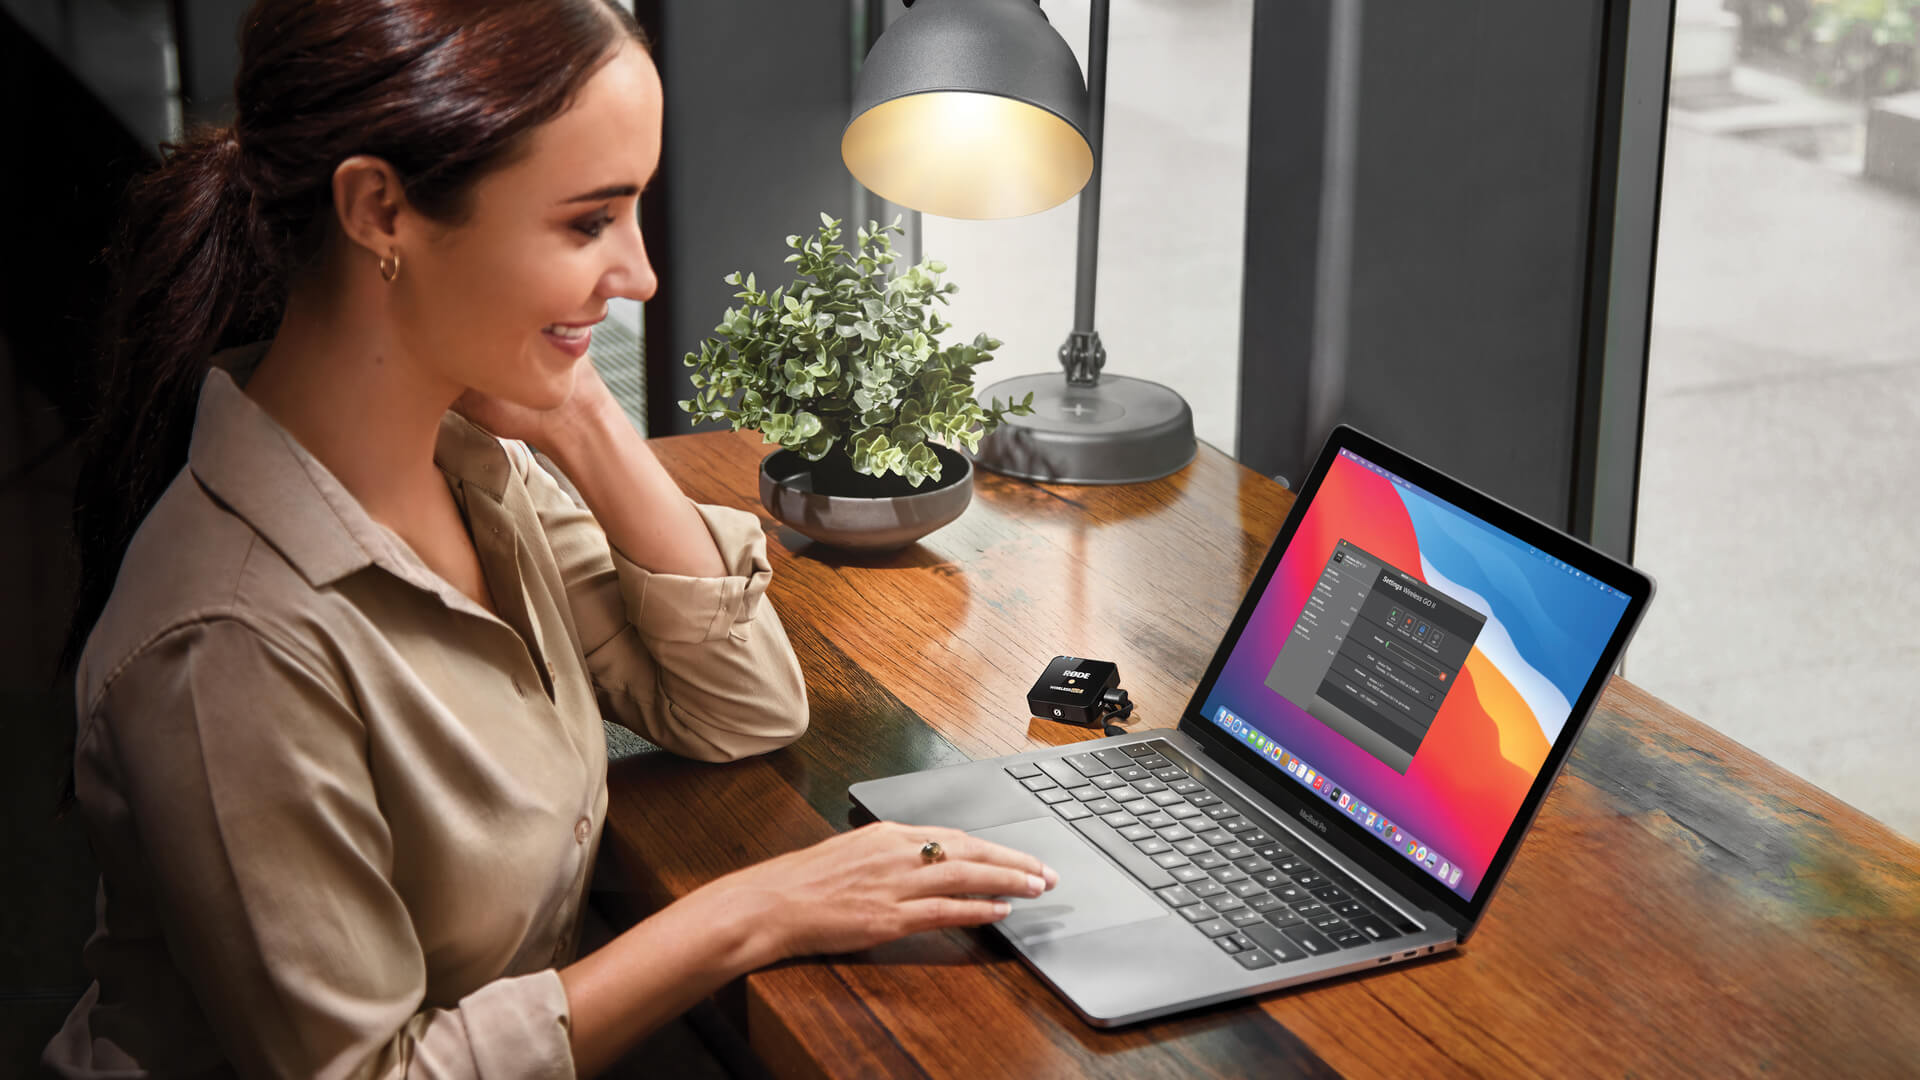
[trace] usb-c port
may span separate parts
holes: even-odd
[[[1405,952],[1402,958],[1412,958],[1418,955],[1418,950]]]

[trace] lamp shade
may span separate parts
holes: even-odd
[[[1018,217],[1054,207],[1080,191],[1093,172],[1093,149],[1087,135],[1088,98],[1077,60],[1032,0],[920,0],[881,35],[864,60],[854,87],[852,117],[841,139],[843,160],[856,179],[886,200],[940,216],[969,219]]]

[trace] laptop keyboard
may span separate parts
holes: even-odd
[[[1167,744],[1156,740],[1009,766],[1006,771],[1243,967],[1252,970],[1394,938],[1414,928],[1337,868],[1277,839],[1266,818],[1236,808],[1166,756]]]

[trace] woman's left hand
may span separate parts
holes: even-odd
[[[512,403],[493,395],[469,389],[453,405],[453,409],[498,437],[527,442],[549,454],[571,434],[603,414],[608,406],[618,412],[619,406],[592,363],[578,363],[573,391],[566,401],[553,409],[539,410]]]

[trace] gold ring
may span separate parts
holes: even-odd
[[[927,840],[920,849],[920,854],[924,862],[931,863],[942,861],[945,857],[944,849],[937,841]]]

